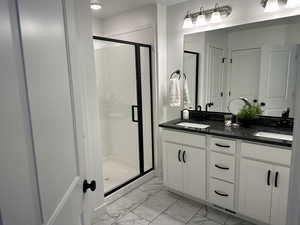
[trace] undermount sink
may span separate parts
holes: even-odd
[[[201,129],[205,129],[209,127],[210,127],[210,125],[202,124],[195,123],[185,122],[179,122],[181,123],[177,123],[176,125],[186,127],[196,128]]]
[[[255,135],[255,136],[268,138],[277,139],[289,141],[293,141],[293,137],[292,135],[288,135],[276,133],[266,132],[257,132]]]

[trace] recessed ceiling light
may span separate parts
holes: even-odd
[[[99,1],[95,0],[92,0],[90,4],[90,8],[94,10],[99,10],[103,7],[102,6]]]

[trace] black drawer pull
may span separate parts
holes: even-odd
[[[183,162],[186,163],[186,156],[185,158],[186,154],[186,151],[184,151],[183,154]]]
[[[277,189],[278,185],[278,180],[279,172],[276,172],[275,175],[275,186]]]
[[[268,170],[267,181],[267,185],[270,186],[271,185],[270,181],[271,175],[271,170]]]
[[[221,192],[215,190],[214,193],[215,191],[215,195],[216,194],[223,197],[228,197],[229,195],[225,193],[221,193]]]
[[[216,143],[215,145],[219,147],[226,148],[230,148],[230,146],[229,145],[225,145]]]
[[[218,165],[219,164],[215,164],[215,167],[219,169],[225,170],[229,170],[230,168]]]
[[[179,150],[178,153],[178,161],[181,162],[181,156],[180,158],[181,154],[181,150]]]

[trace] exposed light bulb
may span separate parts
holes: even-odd
[[[188,28],[192,28],[193,26],[193,24],[191,16],[190,17],[189,12],[185,17],[184,19],[183,28],[187,29]]]
[[[202,6],[200,9],[200,12],[198,16],[197,17],[196,22],[196,26],[198,26],[205,25],[207,22],[206,17],[204,12],[204,8]]]
[[[196,21],[196,25],[198,26],[205,25],[207,23],[205,15],[201,14],[200,13],[197,17]]]
[[[221,15],[219,11],[215,11],[214,13],[213,11],[210,22],[213,23],[217,23],[221,22],[222,18],[221,20]]]
[[[268,0],[266,4],[265,10],[263,11],[268,12],[273,12],[279,10],[280,7],[279,6],[278,0]]]
[[[288,0],[285,7],[288,8],[292,8],[296,7],[300,5],[299,0]]]
[[[91,9],[96,10],[100,10],[102,8],[101,4],[97,3],[92,3],[90,6]]]
[[[221,20],[221,14],[219,10],[218,9],[218,4],[216,4],[215,7],[214,11],[211,16],[210,22],[213,23],[217,23],[221,22],[222,18]]]

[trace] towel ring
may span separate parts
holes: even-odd
[[[170,76],[170,78],[171,80],[174,76],[179,75],[178,80],[179,78],[180,80],[181,76],[180,70],[178,70],[174,71]]]
[[[180,81],[181,77],[181,71],[179,70],[174,71],[170,76],[170,80],[171,79],[175,76],[178,75],[178,78]],[[186,81],[186,76],[183,72],[183,75]]]

